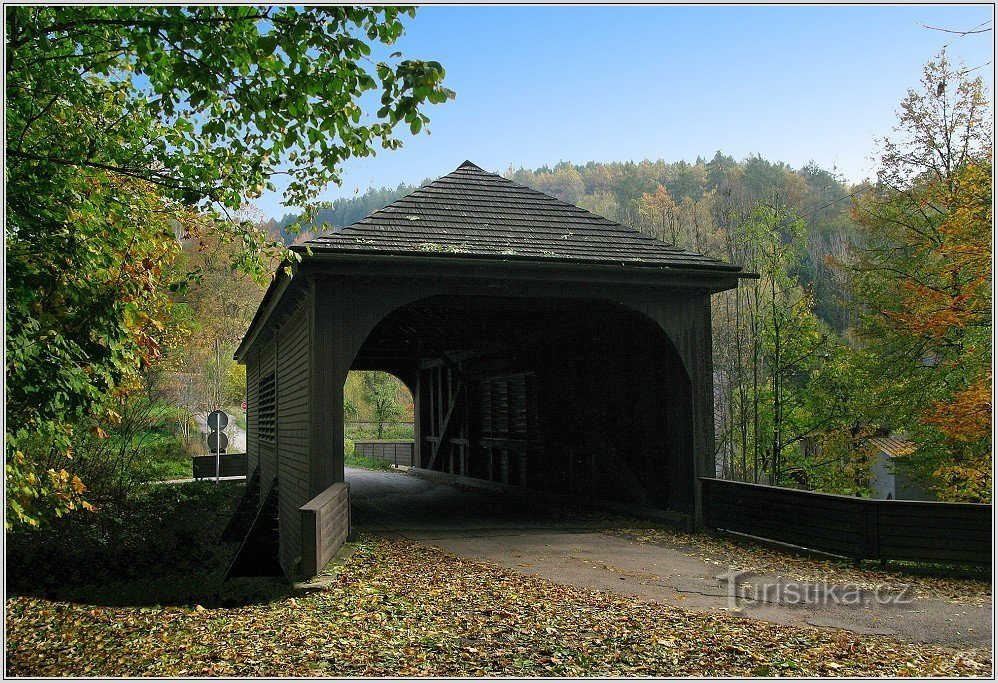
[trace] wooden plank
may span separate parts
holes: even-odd
[[[711,526],[843,555],[871,559],[899,559],[917,561],[990,562],[992,554],[990,527],[992,512],[990,506],[984,505],[872,500],[793,490],[739,482],[703,479],[704,521]]]
[[[740,504],[753,504],[760,501],[766,501],[775,504],[783,502],[797,509],[802,506],[816,510],[826,510],[832,513],[845,510],[858,510],[863,506],[873,502],[866,499],[790,489],[784,489],[763,485],[740,482],[725,482],[718,480],[704,480],[704,491],[710,493],[712,498],[736,501]]]
[[[780,517],[757,517],[753,515],[731,516],[719,519],[706,514],[707,518],[712,519],[717,527],[732,530],[737,530],[757,536],[764,537],[778,534],[801,539],[812,538],[823,541],[847,543],[851,548],[853,544],[861,544],[862,528],[847,529],[832,529],[822,526],[819,522],[805,523]]]
[[[306,578],[317,575],[342,545],[349,532],[350,523],[349,504],[349,484],[342,482],[334,484],[317,496],[300,507],[300,514],[302,533],[302,571]]]
[[[442,435],[444,421],[443,412],[443,395],[442,366],[437,366],[435,373],[435,379],[434,394],[436,398],[436,422],[434,426],[434,434],[438,437]],[[432,456],[431,463],[429,469],[432,469]]]
[[[465,385],[463,382],[459,382],[455,393],[452,397],[445,417],[442,423],[438,439],[434,444],[431,454],[430,462],[427,468],[432,470],[437,458],[451,422],[455,407]]]
[[[219,459],[219,477],[247,476],[248,459],[247,454],[222,453]],[[214,478],[216,473],[216,459],[214,455],[206,455],[204,456],[193,456],[192,461],[192,477],[196,479]]]
[[[945,520],[949,522],[954,522],[959,520],[970,521],[986,521],[990,523],[992,516],[991,506],[983,505],[978,508],[964,508],[961,503],[952,505],[962,507],[946,508],[940,508],[936,505],[929,507],[914,507],[901,504],[895,508],[900,502],[896,501],[876,501],[882,504],[883,514],[890,520]]]
[[[780,511],[755,507],[749,508],[736,506],[732,504],[721,504],[715,501],[710,501],[710,505],[705,507],[704,514],[718,521],[751,525],[763,532],[768,524],[789,524],[819,530],[827,530],[831,533],[840,533],[848,535],[861,533],[864,527],[862,519],[833,521],[824,516],[814,514],[803,509],[793,516]]]
[[[841,520],[861,520],[863,516],[863,511],[867,506],[858,504],[852,505],[843,505],[836,503],[832,505],[815,505],[813,500],[792,501],[787,499],[743,496],[734,495],[728,496],[718,496],[712,498],[713,505],[732,506],[739,509],[752,508],[763,508],[782,512],[789,515],[794,515],[803,510],[832,519]]]
[[[969,551],[978,551],[983,547],[978,539],[959,539],[944,537],[908,537],[894,536],[889,538],[881,538],[881,545],[886,549],[897,550],[922,548],[926,549],[941,550],[951,549]]]

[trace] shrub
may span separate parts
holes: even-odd
[[[178,485],[159,485],[147,487],[135,496],[107,503],[96,512],[61,517],[44,529],[12,532],[7,534],[7,582],[12,590],[49,592],[91,585],[104,585],[135,580],[223,570],[231,556],[232,548],[218,544],[218,536],[234,509],[243,485],[230,483],[218,485],[213,482],[194,482]]]

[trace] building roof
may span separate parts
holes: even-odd
[[[388,263],[381,258],[394,260],[390,267],[405,263],[416,268],[458,266],[464,274],[471,260],[482,260],[482,273],[497,278],[499,270],[512,272],[541,267],[568,271],[603,282],[619,277],[640,279],[644,284],[653,281],[717,292],[737,286],[738,278],[757,278],[736,265],[676,247],[545,194],[513,182],[466,161],[453,172],[433,181],[360,221],[291,247],[318,268],[336,267],[326,258],[383,271]],[[272,311],[289,307],[284,291],[293,285],[283,264],[270,285],[236,353],[237,360],[243,356],[259,331],[267,327]]]
[[[467,160],[454,171],[422,187],[356,223],[308,241],[296,248],[321,253],[389,254],[428,257],[473,257],[501,260],[555,261],[624,266],[660,267],[747,277],[739,266],[673,246],[575,206],[486,171]]]
[[[879,450],[887,454],[891,457],[900,457],[909,455],[915,451],[915,447],[913,443],[902,438],[893,436],[868,437],[867,441]]]

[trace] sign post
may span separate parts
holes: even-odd
[[[223,431],[228,424],[228,416],[223,410],[214,410],[207,416],[206,423],[210,430],[207,436],[208,445],[209,449],[215,453],[216,484],[220,481],[220,457],[221,453],[225,452],[227,445],[227,438]]]

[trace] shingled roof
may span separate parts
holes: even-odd
[[[305,243],[313,252],[333,252],[399,255],[480,257],[495,260],[528,260],[675,268],[741,274],[740,267],[668,244],[540,192],[485,171],[468,160],[454,171],[426,185],[352,225],[318,237]]]

